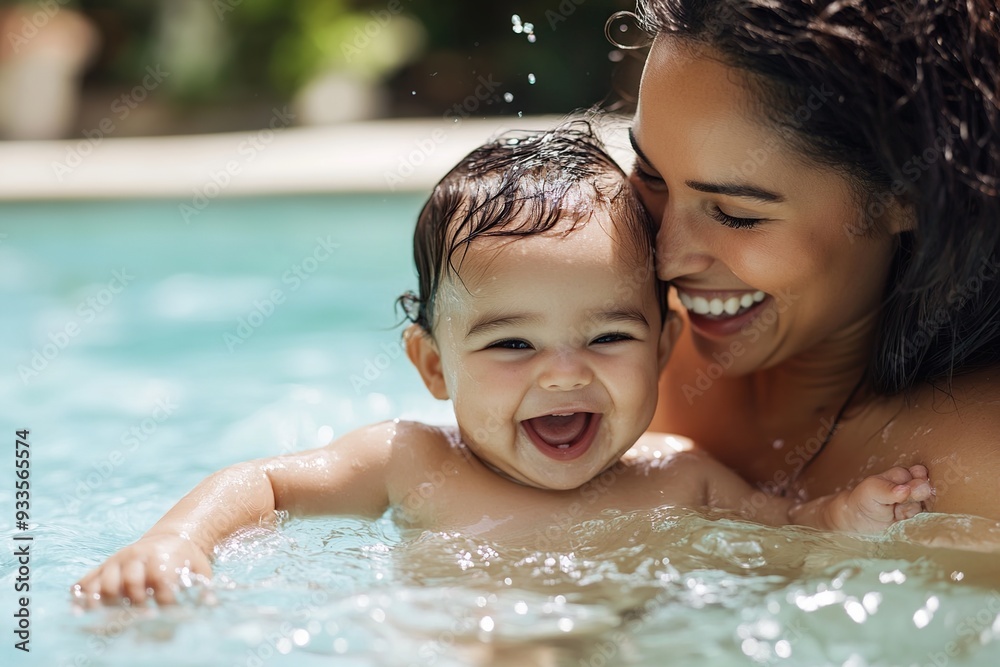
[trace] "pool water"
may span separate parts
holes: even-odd
[[[765,528],[719,514],[672,508],[606,516],[582,526],[577,550],[548,553],[444,533],[415,533],[396,526],[390,513],[375,522],[349,518],[283,520],[278,530],[257,529],[231,538],[218,549],[214,583],[184,590],[184,603],[167,609],[116,607],[83,613],[72,607],[68,591],[73,581],[149,528],[175,501],[210,472],[236,461],[313,447],[362,424],[399,416],[443,424],[452,421],[449,405],[430,398],[402,353],[393,300],[415,284],[410,255],[411,232],[421,197],[334,196],[216,200],[186,224],[176,201],[3,204],[0,208],[0,340],[6,371],[0,381],[0,403],[11,448],[17,428],[31,429],[31,520],[27,532],[14,527],[13,463],[0,489],[0,527],[11,554],[15,535],[31,535],[30,654],[14,649],[17,561],[3,557],[2,664],[75,665],[320,665],[463,665],[467,664],[556,665],[990,665],[1000,665],[1000,557],[917,545],[912,541],[936,516],[904,522],[889,539],[865,540],[793,528]]]

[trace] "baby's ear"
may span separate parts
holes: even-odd
[[[683,329],[683,321],[679,314],[673,310],[669,310],[666,315],[658,345],[658,361],[659,371],[662,372]]]
[[[449,398],[444,379],[440,355],[435,342],[427,332],[420,326],[416,324],[411,324],[404,333],[404,338],[407,355],[418,371],[431,394],[438,399],[445,400]]]

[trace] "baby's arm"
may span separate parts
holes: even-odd
[[[878,533],[896,521],[913,516],[921,511],[921,503],[933,495],[925,466],[917,465],[909,468],[895,467],[879,475],[867,477],[854,488],[803,503],[792,499],[775,496],[753,487],[729,469],[705,454],[700,460],[706,486],[707,504],[718,508],[738,510],[746,519],[774,526],[793,524],[810,526],[818,529],[860,533]]]
[[[273,523],[276,511],[284,510],[293,515],[326,514],[381,515],[389,504],[394,474],[391,468],[395,440],[402,425],[392,422],[357,429],[325,447],[304,452],[236,464],[211,475],[183,498],[138,541],[122,549],[74,585],[73,594],[84,603],[115,602],[124,597],[137,604],[144,602],[149,590],[158,603],[172,603],[177,584],[185,569],[196,575],[211,576],[211,556],[215,546],[228,536],[244,527]]]

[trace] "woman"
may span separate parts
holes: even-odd
[[[663,377],[655,429],[687,435],[752,482],[810,497],[830,493],[879,469],[925,463],[938,493],[927,509],[1000,518],[1000,202],[997,188],[1000,159],[1000,21],[995,4],[986,0],[914,0],[898,3],[813,0],[644,0],[638,13],[655,36],[646,64],[632,134],[637,156],[633,179],[649,209],[661,220],[656,261],[661,278],[671,281],[688,320],[684,336]]]

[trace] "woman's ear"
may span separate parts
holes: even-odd
[[[659,371],[662,373],[674,347],[683,329],[683,321],[678,312],[671,309],[667,312],[658,345],[658,363]]]
[[[411,324],[404,333],[404,338],[407,355],[420,374],[427,388],[435,398],[445,400],[449,398],[441,364],[441,358],[435,342],[427,332],[420,326],[416,324]]]

